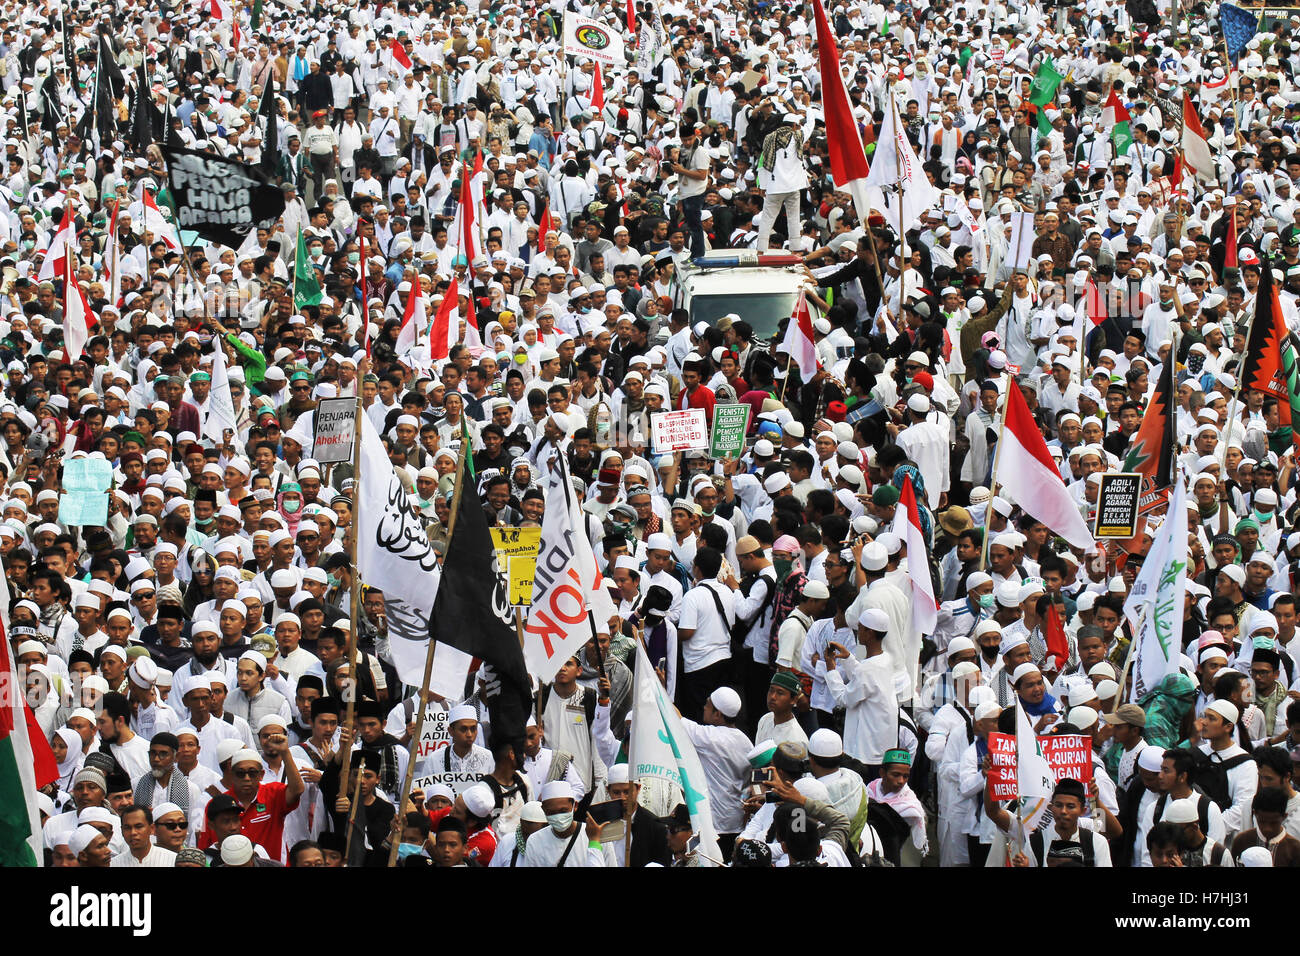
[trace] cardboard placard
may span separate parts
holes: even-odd
[[[1136,535],[1140,493],[1143,477],[1136,473],[1102,473],[1098,494],[1097,514],[1094,535],[1098,538],[1112,538],[1129,539]]]
[[[1038,735],[1037,741],[1050,768],[1058,781],[1064,778],[1076,779],[1085,784],[1091,782],[1093,773],[1090,738],[1080,734]],[[1014,735],[995,732],[988,734],[988,744],[992,765],[988,778],[993,798],[997,800],[1010,800],[1018,797],[1016,740]]]
[[[707,449],[709,445],[709,432],[704,410],[697,408],[675,411],[655,413],[651,415],[653,448],[658,453]]]
[[[747,432],[752,408],[748,403],[715,405],[709,445],[709,455],[714,458],[735,458],[740,456],[745,449]]]
[[[314,431],[313,456],[320,464],[347,462],[351,460],[354,447],[356,421],[355,417],[356,399],[351,397],[320,398],[313,420]]]
[[[540,548],[541,528],[498,527],[489,529],[497,555],[498,569],[504,576],[508,587],[509,601],[512,606],[528,606],[531,601],[537,558]]]

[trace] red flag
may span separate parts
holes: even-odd
[[[1007,386],[1005,425],[1000,435],[995,481],[1002,485],[1002,497],[1019,505],[1024,512],[1037,518],[1075,547],[1085,550],[1095,543],[1075,500],[1064,484],[1057,466],[1049,454],[1046,443],[1017,383],[1012,379]]]
[[[543,212],[539,224],[539,235],[544,244],[545,236],[555,229],[549,210],[549,201],[544,206]]]
[[[605,97],[603,87],[602,69],[598,63],[594,71],[591,103],[594,110],[599,111],[603,110],[605,103]]]
[[[1107,312],[1103,296],[1093,280],[1089,278],[1084,288],[1083,305],[1085,313],[1089,321],[1094,327],[1100,325],[1107,317]]]
[[[912,628],[923,634],[932,634],[937,624],[937,604],[929,567],[928,553],[913,485],[910,477],[904,477],[892,530],[906,544],[909,575],[912,585]]]
[[[430,331],[430,357],[435,362],[449,357],[450,348],[459,340],[458,293],[457,279],[453,277],[433,321]]]
[[[1180,142],[1182,155],[1185,165],[1191,168],[1199,178],[1209,179],[1213,177],[1216,166],[1206,135],[1189,95],[1184,90],[1183,107],[1183,128]]]
[[[794,313],[787,325],[787,329],[780,348],[799,369],[803,380],[810,381],[820,366],[817,356],[811,317],[804,292],[801,289]]]
[[[420,332],[427,327],[427,311],[425,307],[421,283],[417,277],[411,284],[404,310],[403,318],[395,348],[398,356],[406,355],[417,343]]]
[[[1224,268],[1238,268],[1238,240],[1236,220],[1236,206],[1234,205],[1228,215],[1228,227],[1225,245]]]
[[[74,363],[83,355],[85,345],[91,334],[91,328],[95,323],[95,319],[84,294],[77,281],[75,272],[76,268],[75,256],[69,255],[65,260],[64,289],[64,311],[63,328],[67,362]]]
[[[398,70],[403,76],[413,68],[413,62],[399,39],[395,37],[389,45],[389,52],[391,59]]]
[[[636,15],[635,0],[627,0],[626,7],[627,28],[629,32],[635,36],[636,32]]]
[[[1055,659],[1055,666],[1049,665],[1049,669],[1059,671],[1067,663],[1069,656],[1068,641],[1062,620],[1057,605],[1054,600],[1048,607],[1044,629],[1044,634],[1046,642],[1047,655]]]
[[[1179,187],[1183,179],[1184,171],[1182,156],[1181,153],[1176,155],[1175,160],[1174,170],[1170,179],[1171,189],[1176,192],[1180,191]]]
[[[823,80],[821,88],[827,145],[834,182],[838,188],[852,194],[860,220],[865,222],[870,211],[866,182],[869,168],[848,92],[842,79],[835,35],[827,19],[821,0],[815,0],[814,6],[819,72]]]

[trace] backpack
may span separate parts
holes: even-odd
[[[1094,831],[1080,827],[1078,831],[1083,857],[1083,866],[1088,867],[1095,867],[1095,857],[1094,840],[1096,835]],[[1045,865],[1043,830],[1037,830],[1030,835],[1030,845],[1039,864]]]
[[[1197,800],[1198,818],[1197,822],[1200,832],[1208,837],[1209,829],[1209,817],[1208,810],[1211,799],[1203,793],[1195,793]],[[1168,794],[1163,794],[1157,798],[1154,809],[1153,819],[1157,822],[1161,821],[1168,799]]]
[[[889,865],[896,867],[900,865],[901,849],[906,840],[910,839],[911,827],[894,808],[878,801],[870,801],[867,813],[867,824],[879,838],[879,845],[873,847],[867,859],[872,860],[882,855]],[[872,861],[871,866],[882,865]]]
[[[1210,755],[1196,747],[1193,751],[1193,765],[1191,779],[1193,785],[1217,804],[1221,810],[1229,808],[1233,804],[1228,777],[1229,771],[1254,759],[1250,753],[1242,753],[1226,760],[1214,761]]]

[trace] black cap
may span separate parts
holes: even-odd
[[[206,808],[206,816],[210,819],[223,812],[233,812],[242,813],[243,809],[233,796],[226,794],[220,794],[211,798]]]

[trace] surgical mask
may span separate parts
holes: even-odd
[[[711,518],[715,513],[715,509],[705,509],[701,508],[701,516],[707,518]]]
[[[356,252],[351,252],[353,253],[348,253],[347,258],[349,264],[355,264],[359,263],[360,259],[360,255]]]
[[[337,576],[331,575],[327,575],[327,586],[330,588],[335,588],[340,587],[341,581]]]
[[[1273,517],[1273,512],[1262,512],[1257,509],[1253,509],[1252,513],[1256,520],[1262,525],[1270,521]]]
[[[407,843],[400,843],[398,849],[398,855],[400,859],[404,859],[408,857],[416,855],[422,852],[422,848],[420,845]]]
[[[309,253],[312,258],[317,258],[323,253],[323,247],[318,245],[309,246]]]
[[[296,500],[287,500],[282,503],[283,510],[290,514],[295,513],[301,508],[301,502]]]
[[[988,609],[993,607],[995,599],[993,593],[989,593],[979,595],[978,600],[979,607],[982,609]]]
[[[558,834],[562,834],[570,828],[573,822],[574,816],[572,811],[553,814],[546,814],[546,819],[552,830]]]
[[[195,519],[195,525],[200,528],[204,528],[210,525],[214,519],[213,516],[205,519]]]
[[[35,246],[35,240],[22,240],[22,248],[26,251],[31,251]]]

